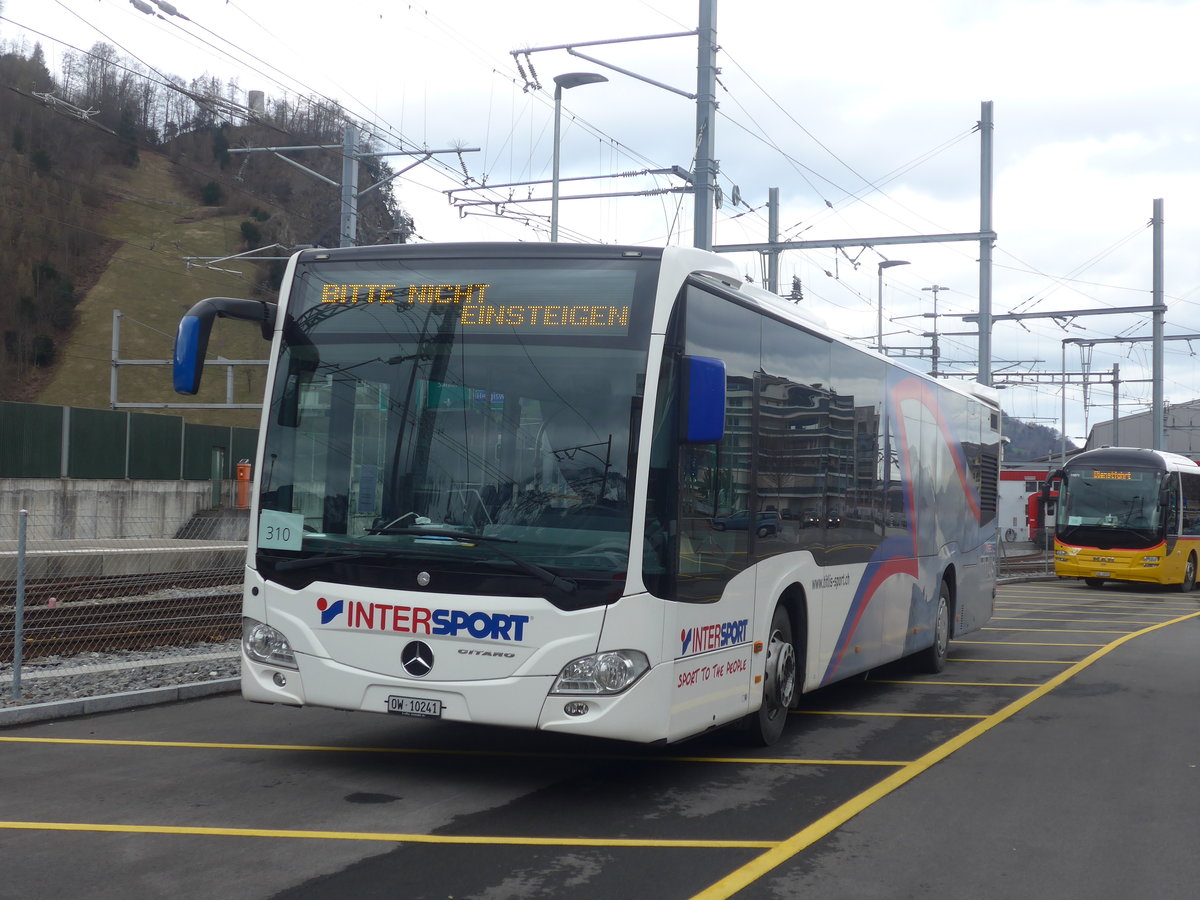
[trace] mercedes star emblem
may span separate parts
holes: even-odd
[[[401,654],[401,663],[404,670],[413,677],[424,677],[432,670],[434,662],[434,656],[431,648],[424,641],[410,641],[404,647]]]

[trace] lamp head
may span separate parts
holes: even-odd
[[[556,92],[588,84],[608,81],[607,77],[599,73],[581,72],[558,74],[553,79],[556,86]]]

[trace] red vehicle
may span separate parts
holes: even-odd
[[[1031,541],[1036,545],[1045,549],[1050,549],[1053,543],[1058,490],[1050,490],[1047,495],[1040,491],[1030,494],[1027,503],[1027,510],[1026,517]]]

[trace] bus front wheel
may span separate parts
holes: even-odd
[[[1181,592],[1190,592],[1195,588],[1197,572],[1197,562],[1195,554],[1189,554],[1185,567],[1183,579],[1181,583],[1175,586]]]
[[[757,712],[749,714],[745,722],[749,743],[761,746],[771,746],[781,737],[790,708],[795,698],[797,678],[797,660],[790,616],[781,603],[775,608],[766,649],[767,657],[765,664],[762,705]]]
[[[920,671],[935,674],[943,671],[947,659],[950,636],[950,624],[951,618],[949,585],[944,579],[940,586],[934,623],[934,638],[932,646],[916,654],[914,661]]]

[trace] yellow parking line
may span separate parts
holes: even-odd
[[[976,641],[956,639],[952,642],[956,645],[1016,646],[1059,647],[1091,647],[1096,648],[1108,646],[1104,644],[1098,644],[1078,642],[1023,642],[994,640],[986,641]]]
[[[1150,625],[1157,624],[1157,621],[1143,621],[1092,619],[1077,619],[1019,616],[993,616],[989,621],[1051,622],[1094,624],[1139,625]]]
[[[692,900],[724,900],[768,873],[892,792],[1041,698],[1118,647],[1139,636],[1200,616],[1198,611],[1160,624],[1121,636],[995,713],[930,751],[909,765],[838,807],[694,896]]]
[[[818,715],[860,717],[887,717],[891,718],[898,717],[963,719],[983,719],[988,717],[984,715],[968,714],[933,713],[894,712],[870,711],[858,711],[848,710],[844,711],[822,710],[792,710],[791,715]]]
[[[960,686],[983,687],[1013,687],[1030,688],[1037,687],[1039,683],[966,682],[952,681],[939,681],[914,679],[910,680],[899,680],[867,679],[868,683],[886,684],[922,685],[927,686]]]
[[[0,829],[78,832],[100,832],[130,834],[162,834],[200,836],[257,837],[299,839],[342,840],[435,844],[631,848],[766,849],[776,846],[775,841],[722,840],[623,839],[619,838],[579,838],[430,835],[410,833],[355,832],[177,826],[129,825],[118,824],[0,821]]]
[[[966,657],[948,657],[947,662],[976,663],[1037,664],[1058,665],[1073,665],[1077,660],[1031,660],[1009,659],[982,658]]]
[[[1174,599],[1164,600],[1161,596],[1149,595],[1127,595],[1109,598],[1095,597],[1071,601],[1066,605],[1087,606],[1094,606],[1103,608],[1120,607],[1139,607],[1180,610],[1189,608],[1188,601],[1182,601]],[[1024,600],[1020,602],[1034,603],[1039,601],[1033,600]]]
[[[1119,634],[1123,632],[1112,630],[1101,630],[1069,629],[1065,628],[1057,629],[1002,628],[984,627],[979,630],[984,631],[1023,632],[1057,633],[1064,634],[1082,633],[1080,634]]]
[[[767,757],[739,757],[617,754],[545,753],[514,751],[452,750],[433,748],[394,748],[206,742],[185,742],[9,736],[0,736],[0,743],[26,743],[48,745],[58,744],[88,746],[138,747],[177,749],[202,749],[353,753],[440,756],[495,757],[512,758],[642,762],[684,762],[749,765],[770,765],[896,767],[907,765],[909,761],[879,760],[853,760]]]
[[[1113,610],[1046,608],[1048,609],[1017,609],[1000,611],[1013,614],[1020,613],[1031,615],[1041,615],[1052,614],[1058,616],[1107,616],[1111,618],[1096,621],[1117,623],[1148,624],[1156,624],[1164,618],[1172,618],[1180,613],[1177,610],[1160,612],[1143,610],[1135,611],[1117,611]],[[1147,618],[1153,617],[1152,621],[1138,622],[1136,618]],[[995,616],[992,618],[1013,618],[1010,616]],[[1089,621],[1076,618],[1066,621]]]

